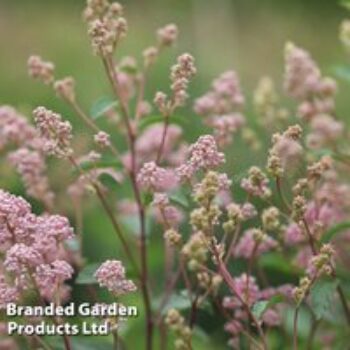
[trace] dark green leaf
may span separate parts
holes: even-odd
[[[94,274],[100,265],[99,263],[93,263],[85,266],[80,272],[77,277],[76,282],[78,284],[96,284],[97,282],[94,276]]]
[[[322,243],[327,243],[331,241],[335,235],[336,235],[344,231],[345,230],[350,229],[350,221],[346,221],[348,222],[343,222],[336,225],[329,229],[323,236],[321,240]]]
[[[338,279],[322,279],[317,281],[311,289],[311,305],[317,319],[320,319],[329,312],[332,306],[333,296],[334,298],[334,293],[339,283]]]
[[[164,122],[165,118],[164,117],[160,115],[161,116],[149,116],[142,119],[140,121],[138,125],[140,130],[144,130],[147,127],[153,124],[160,123]],[[170,116],[169,119],[169,123],[178,125],[183,126],[187,125],[187,119],[184,118],[179,116]]]
[[[100,97],[92,106],[90,112],[91,118],[96,119],[102,116],[108,111],[118,105],[118,102],[114,100],[109,97]]]
[[[289,263],[286,260],[284,256],[283,256],[279,253],[269,253],[271,254],[267,254],[260,257],[260,263],[263,268],[278,271],[289,275],[293,274],[294,275],[300,275],[302,271],[299,270],[295,268]]]
[[[252,308],[252,312],[254,316],[258,319],[260,319],[263,315],[267,309],[283,301],[284,300],[284,296],[280,294],[278,294],[268,299],[270,300],[262,300],[255,303]]]

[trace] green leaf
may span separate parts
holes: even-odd
[[[279,253],[269,253],[271,254],[262,255],[259,260],[261,265],[263,268],[281,272],[290,275],[299,275],[303,272],[302,271],[296,268],[286,261],[285,257]]]
[[[332,306],[333,296],[334,298],[334,293],[340,281],[336,279],[321,279],[317,281],[311,289],[310,296],[311,294],[311,305],[317,319],[323,318],[330,310]]]
[[[104,96],[104,97],[99,98],[92,106],[90,110],[90,114],[93,119],[96,119],[102,116],[108,111],[118,105],[118,101],[113,100],[109,97]]]
[[[335,235],[339,234],[340,233],[345,230],[350,229],[350,221],[346,221],[338,224],[329,229],[323,236],[321,240],[322,243],[327,243],[331,241]]]
[[[95,168],[113,168],[118,170],[122,170],[122,165],[120,161],[114,158],[103,158],[100,160],[95,162],[87,161],[83,162],[80,164],[80,168],[85,171],[88,171]],[[74,171],[77,172],[77,170]]]
[[[165,118],[164,117],[160,115],[155,115],[157,116],[151,116],[145,117],[141,119],[138,125],[139,129],[143,130],[147,127],[153,124],[160,123],[164,122]],[[169,123],[171,124],[175,124],[183,127],[184,126],[188,125],[188,121],[184,117],[176,116],[170,116],[169,119]]]
[[[342,65],[337,65],[332,68],[333,73],[339,78],[344,80],[348,82],[350,82],[350,66]],[[350,1],[347,6],[350,8]]]
[[[80,272],[75,282],[77,283],[75,284],[80,284],[84,285],[89,284],[96,284],[97,282],[94,276],[94,275],[96,271],[100,265],[99,263],[93,263],[86,265]]]
[[[264,301],[259,301],[255,303],[254,304],[251,311],[252,311],[252,314],[258,319],[260,319],[266,310],[267,310],[269,302],[266,300],[262,300]]]
[[[253,305],[252,310],[251,310],[254,316],[259,320],[267,310],[269,308],[276,304],[281,302],[284,300],[284,296],[282,294],[278,294],[268,299],[270,300],[262,300],[257,302]]]
[[[182,207],[186,209],[190,208],[188,207],[190,206],[188,197],[183,189],[179,189],[171,193],[169,197],[170,201],[181,206]]]

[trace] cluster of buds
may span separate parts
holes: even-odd
[[[36,216],[32,213],[30,205],[23,198],[14,196],[4,191],[0,191],[0,249],[3,256],[2,268],[0,279],[0,305],[2,306],[9,302],[18,302],[21,297],[26,298],[25,292],[29,290],[38,292],[46,300],[52,300],[56,297],[60,301],[69,295],[69,287],[63,283],[72,277],[73,269],[66,260],[69,256],[69,252],[64,250],[63,245],[67,240],[73,238],[73,231],[66,217],[55,215]]]
[[[297,181],[297,182],[293,187],[292,192],[293,190],[293,194],[296,198],[296,196],[303,196],[305,193],[309,188],[309,183],[308,179],[304,178],[302,178]]]
[[[173,228],[168,228],[164,233],[164,238],[167,243],[171,246],[178,246],[181,242],[182,238],[180,234],[177,230]]]
[[[121,262],[116,260],[107,260],[101,265],[95,273],[96,279],[101,287],[106,287],[109,291],[115,295],[120,295],[132,292],[136,290],[136,286],[132,281],[125,278],[125,269]]]
[[[332,168],[332,159],[327,156],[323,156],[319,161],[314,163],[307,167],[307,176],[308,180],[312,183],[318,182],[325,174],[326,172]]]
[[[219,77],[213,81],[211,90],[195,101],[194,109],[196,113],[204,117],[204,123],[213,129],[213,133],[217,143],[221,148],[228,145],[233,141],[233,136],[245,123],[245,118],[238,111],[244,102],[244,98],[242,94],[238,77],[234,71],[229,71],[224,73]]]
[[[200,272],[199,271],[196,275],[198,282],[199,286],[205,290],[207,290],[211,292],[212,293],[216,293],[218,290],[223,281],[223,279],[219,274],[215,274],[211,275],[208,273],[204,271]]]
[[[288,94],[299,101],[298,113],[300,117],[309,122],[311,127],[311,132],[307,138],[308,147],[319,148],[334,141],[340,136],[343,131],[343,124],[334,118],[334,103],[337,86],[334,80],[328,77],[323,77],[317,65],[311,57],[308,52],[290,43],[286,45],[286,63],[285,88]]]
[[[267,198],[271,196],[271,191],[268,187],[269,182],[267,177],[259,167],[254,166],[249,169],[248,176],[247,178],[243,178],[241,182],[241,186],[245,191],[251,195],[263,198]]]
[[[254,103],[255,109],[257,113],[261,118],[259,120],[260,124],[264,125],[268,127],[276,127],[276,122],[280,122],[286,120],[288,116],[288,111],[284,108],[279,108],[278,105],[279,98],[277,94],[275,86],[273,81],[269,76],[261,78],[255,91],[254,92]]]
[[[164,235],[165,240],[171,245],[178,245],[181,241],[181,237],[178,231],[179,225],[183,219],[183,215],[182,211],[175,206],[171,204],[167,194],[158,192],[154,194],[152,205],[153,204],[155,211],[154,213],[157,220],[164,227],[166,231]]]
[[[199,230],[207,235],[211,235],[213,226],[218,224],[221,211],[218,205],[213,201],[221,189],[222,190],[228,190],[231,183],[226,174],[220,174],[214,171],[208,171],[201,182],[195,186],[194,194],[193,196],[195,200],[201,207],[195,209],[191,212],[190,219],[191,224],[194,230]]]
[[[280,221],[280,217],[279,219],[280,214],[279,209],[275,207],[269,207],[262,212],[262,222],[264,230],[271,231],[275,231],[279,229],[281,224]]]
[[[93,49],[96,54],[104,57],[113,53],[120,39],[126,35],[127,29],[127,22],[123,15],[123,9],[121,5],[116,2],[109,4],[108,1],[92,0],[87,2],[87,6],[84,12],[84,17],[88,24],[89,28],[88,33],[90,37]]]
[[[307,295],[309,291],[312,284],[312,281],[308,278],[310,277],[302,277],[300,281],[299,286],[294,289],[293,291],[293,295],[295,300],[298,305],[302,302]]]
[[[44,142],[43,146],[44,150],[47,154],[52,155],[59,157],[66,157],[70,156],[73,152],[71,146],[72,132],[72,128],[71,124],[67,121],[63,121],[61,115],[45,108],[46,107],[37,107],[33,112],[35,119],[36,126],[39,131],[40,135]]]
[[[150,191],[158,192],[162,192],[168,190],[175,187],[177,182],[177,177],[171,169],[167,169],[160,167],[153,161],[144,163],[137,176],[137,181],[140,186],[144,189]]]
[[[43,83],[48,85],[52,83],[54,80],[54,71],[55,67],[53,63],[48,61],[44,61],[40,56],[33,56],[29,57],[28,62],[27,61],[29,75],[35,79],[42,81]]]
[[[176,25],[171,23],[157,30],[157,35],[159,46],[162,47],[172,46],[176,41],[178,36],[178,29]]]
[[[292,204],[292,213],[291,215],[293,219],[295,222],[299,222],[303,220],[307,208],[306,205],[306,199],[302,195],[298,195],[294,197]]]
[[[244,218],[244,214],[242,211],[242,207],[235,203],[231,203],[226,207],[227,215],[227,220],[223,223],[222,227],[226,233],[230,233],[234,232],[237,227],[237,226]]]
[[[110,136],[109,134],[103,131],[99,131],[98,133],[94,135],[94,142],[101,148],[106,148],[110,146],[111,145]]]
[[[195,201],[204,206],[208,205],[209,203],[213,201],[218,192],[222,190],[228,190],[231,184],[231,180],[228,179],[226,174],[220,174],[214,171],[208,171],[201,182],[195,186],[194,197]]]
[[[329,275],[331,274],[333,270],[332,263],[334,258],[335,252],[334,248],[329,244],[324,244],[321,248],[319,254],[318,254],[314,256],[310,259],[309,264],[307,271],[308,275],[311,277],[318,277],[322,275]]]
[[[66,77],[60,80],[56,80],[54,83],[54,89],[58,97],[59,97],[68,101],[73,102],[74,102],[75,98],[75,83],[74,78],[70,77]]]
[[[178,57],[177,62],[171,69],[170,77],[172,84],[171,83],[172,97],[169,101],[167,97],[163,92],[157,92],[154,99],[154,102],[162,114],[167,116],[171,114],[175,108],[179,106],[183,106],[188,96],[187,93],[188,86],[190,79],[196,74],[196,69],[194,65],[194,58],[190,54],[186,53]]]
[[[174,345],[174,349],[179,350],[192,350],[191,342],[192,332],[190,328],[185,324],[185,319],[181,315],[176,309],[169,309],[165,318],[165,323],[176,335],[176,337]]]
[[[197,141],[188,148],[188,152],[189,158],[186,163],[183,164],[176,169],[176,172],[180,180],[185,182],[190,180],[198,170],[204,170],[206,171],[210,169],[216,168],[225,162],[225,157],[223,152],[219,152],[217,144],[213,136],[211,135],[204,135],[199,137]]]
[[[193,234],[183,247],[181,252],[188,261],[188,268],[193,271],[197,270],[206,262],[208,253],[207,242],[206,238],[202,232],[198,232]]]
[[[287,128],[287,129],[283,134],[277,133],[273,134],[272,139],[272,146],[269,151],[269,155],[267,167],[271,174],[279,176],[283,173],[286,168],[290,169],[294,165],[295,165],[302,155],[303,149],[299,142],[301,137],[302,130],[299,125],[295,125]]]

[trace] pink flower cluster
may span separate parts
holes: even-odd
[[[35,122],[38,130],[44,142],[43,145],[43,149],[46,153],[50,155],[54,155],[58,157],[66,157],[71,155],[72,151],[70,143],[72,138],[72,128],[71,124],[67,121],[63,121],[61,115],[54,112],[43,107],[37,107],[33,112],[35,118]]]
[[[137,179],[138,182],[141,187],[148,190],[161,192],[175,187],[177,183],[177,179],[176,175],[172,170],[163,168],[158,166],[155,162],[148,162],[143,165],[138,174]]]
[[[52,208],[54,195],[50,188],[48,179],[46,175],[46,169],[45,158],[41,151],[42,145],[42,141],[34,128],[25,117],[18,113],[14,108],[7,106],[0,106],[0,150],[5,148],[10,150],[14,145],[17,149],[9,152],[8,160],[16,169],[23,181],[28,195],[44,203],[45,207],[48,209]]]
[[[243,301],[249,308],[255,303],[262,300],[267,300],[276,295],[283,295],[288,299],[292,299],[292,291],[293,287],[290,285],[282,285],[276,288],[272,287],[266,289],[260,290],[256,282],[255,278],[244,273],[241,276],[234,278],[234,289],[237,295],[229,297],[225,297],[223,300],[223,306],[233,313],[233,318],[225,324],[225,329],[231,336],[229,343],[230,346],[236,349],[240,349],[240,341],[239,336],[244,328],[243,323],[250,319],[245,308],[242,303]],[[267,309],[263,314],[261,319],[263,323],[270,327],[275,327],[280,325],[282,320],[281,313],[283,310],[283,303],[275,307]]]
[[[189,148],[188,151],[189,156],[187,162],[176,169],[177,174],[182,181],[188,180],[192,178],[196,171],[203,169],[210,169],[215,168],[219,166],[225,162],[225,157],[223,153],[219,151],[215,140],[213,136],[209,135],[205,135],[199,137],[196,143],[192,144]]]
[[[287,93],[299,101],[298,114],[307,121],[310,121],[311,132],[308,136],[307,141],[309,146],[315,148],[319,148],[335,141],[343,133],[344,124],[334,119],[334,100],[337,87],[333,79],[326,77],[322,77],[321,73],[317,65],[311,57],[308,52],[289,43],[286,48],[285,56],[286,64],[285,81],[284,83]]]
[[[278,245],[277,241],[267,235],[265,233],[261,242],[259,242],[255,239],[253,230],[247,230],[240,239],[235,247],[234,252],[234,256],[243,258],[247,259],[252,258],[253,252],[255,256],[259,256],[264,253],[275,249]]]
[[[136,286],[132,281],[125,278],[125,269],[121,262],[116,260],[107,260],[99,267],[95,274],[95,276],[100,286],[107,288],[111,292],[116,295],[120,295],[132,292],[136,290]]]
[[[231,143],[232,141],[233,134],[239,130],[245,122],[244,117],[239,113],[235,111],[244,105],[244,98],[241,92],[240,84],[236,73],[232,71],[228,71],[223,74],[213,82],[211,90],[207,93],[195,101],[194,109],[196,113],[205,117],[205,123],[213,129],[215,138],[219,146],[222,147]]]
[[[2,305],[7,302],[4,298],[10,295],[16,295],[19,299],[27,289],[36,289],[45,298],[51,300],[56,292],[61,292],[66,288],[63,284],[65,280],[70,279],[73,273],[73,268],[64,260],[67,255],[64,246],[65,241],[73,237],[73,230],[70,226],[67,218],[57,215],[36,216],[31,211],[31,207],[24,199],[0,190],[0,248],[4,255],[1,289],[5,292],[0,295]],[[48,283],[48,281],[53,281],[56,283]],[[7,288],[9,294],[5,293]]]

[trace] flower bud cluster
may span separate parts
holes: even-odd
[[[288,116],[288,111],[284,108],[279,108],[278,105],[279,100],[273,80],[269,77],[264,77],[260,79],[257,87],[254,92],[254,106],[257,113],[260,117],[259,122],[266,127],[271,127],[276,128],[276,123],[286,120]]]
[[[183,164],[176,169],[176,173],[181,181],[187,181],[191,179],[198,170],[205,170],[217,168],[221,164],[225,163],[225,157],[223,153],[219,151],[215,140],[213,136],[209,135],[203,135],[198,138],[197,142],[191,145],[188,149],[188,154],[189,156],[187,162]]]
[[[274,207],[270,207],[266,209],[264,209],[264,210],[261,217],[264,230],[269,231],[275,231],[279,229],[281,224],[280,221],[280,213],[278,208]]]
[[[298,196],[294,197],[292,204],[292,213],[291,215],[292,217],[295,222],[299,222],[303,220],[306,210],[306,198],[301,195],[296,195]]]
[[[172,309],[168,310],[167,314],[165,318],[165,324],[175,333],[176,337],[174,344],[174,350],[192,350],[191,342],[192,332],[190,328],[185,324],[185,320],[177,310],[172,308]]]
[[[208,252],[207,243],[207,239],[201,231],[196,233],[192,234],[188,241],[183,247],[181,252],[188,261],[188,268],[193,271],[195,271],[199,269],[201,265],[205,264],[207,258]]]
[[[178,35],[178,29],[176,25],[171,23],[157,30],[158,44],[159,42],[160,47],[170,46],[174,44],[176,42]]]
[[[68,257],[67,253],[63,248],[63,244],[69,239],[73,238],[73,231],[66,218],[58,215],[37,216],[32,213],[30,205],[23,199],[0,190],[0,249],[4,256],[3,267],[0,279],[0,306],[10,302],[18,302],[20,298],[24,297],[27,290],[35,290],[47,300],[51,300],[55,297],[61,298],[60,292],[68,291],[64,282],[72,277],[73,269],[64,259]]]
[[[267,164],[267,168],[271,174],[277,177],[282,175],[285,169],[289,169],[294,166],[300,160],[303,150],[302,146],[300,145],[299,141],[301,137],[302,130],[299,125],[295,125],[289,127],[283,134],[277,133],[273,134],[272,139],[272,146],[269,151],[269,155]]]
[[[233,233],[236,229],[238,224],[244,220],[244,214],[242,209],[241,206],[235,203],[231,203],[226,207],[227,215],[227,220],[222,224],[223,228],[226,233]]]
[[[72,128],[71,124],[67,121],[63,121],[61,115],[45,108],[46,107],[37,107],[33,112],[35,118],[35,122],[40,135],[44,142],[43,149],[47,154],[56,156],[62,158],[66,157],[71,155],[73,151],[71,147],[72,132]]]
[[[35,79],[42,81],[43,83],[47,85],[51,84],[54,80],[54,71],[55,67],[53,63],[48,61],[44,61],[40,56],[30,56],[27,63],[29,75]]]
[[[247,178],[243,178],[241,182],[241,186],[245,191],[251,195],[263,198],[267,198],[271,196],[271,191],[268,187],[269,182],[267,177],[259,167],[254,166],[249,169],[248,176]]]
[[[309,276],[314,278],[323,275],[329,275],[331,274],[333,270],[332,263],[334,259],[335,251],[333,247],[329,244],[324,244],[321,248],[319,254],[316,255],[311,258],[308,265],[307,272]]]
[[[75,82],[74,78],[70,77],[66,77],[60,80],[56,80],[54,83],[54,89],[58,97],[65,99],[71,102],[75,101]]]
[[[205,117],[205,122],[209,127],[213,128],[215,138],[220,147],[224,147],[232,142],[233,136],[245,123],[245,118],[239,113],[237,113],[237,109],[240,109],[244,103],[244,99],[237,74],[233,71],[229,71],[224,73],[219,77],[213,81],[211,90],[195,101],[194,109],[196,113],[204,117]]]
[[[298,305],[302,302],[308,293],[310,288],[312,284],[311,279],[310,281],[309,277],[302,277],[300,281],[299,286],[294,289],[293,291],[293,295],[295,300]]]
[[[106,148],[110,146],[111,145],[110,136],[109,134],[103,131],[99,131],[98,133],[94,135],[94,142],[101,148]]]
[[[128,27],[126,19],[123,16],[123,8],[119,3],[115,2],[110,5],[108,1],[92,0],[87,2],[87,6],[84,12],[84,17],[88,24],[88,32],[91,42],[95,54],[100,55],[104,57],[112,54],[121,38],[125,37]]]
[[[135,291],[136,287],[132,281],[125,278],[125,269],[123,265],[120,261],[114,260],[107,260],[99,267],[95,273],[95,276],[100,286],[108,289],[112,293],[117,296]]]
[[[167,97],[163,92],[157,92],[154,99],[154,102],[162,114],[166,116],[169,116],[175,108],[184,105],[188,96],[187,92],[190,79],[196,74],[196,68],[194,64],[194,58],[190,54],[186,53],[181,55],[177,58],[177,64],[171,67],[171,72],[170,77],[172,84],[171,83],[172,97],[169,101]]]

